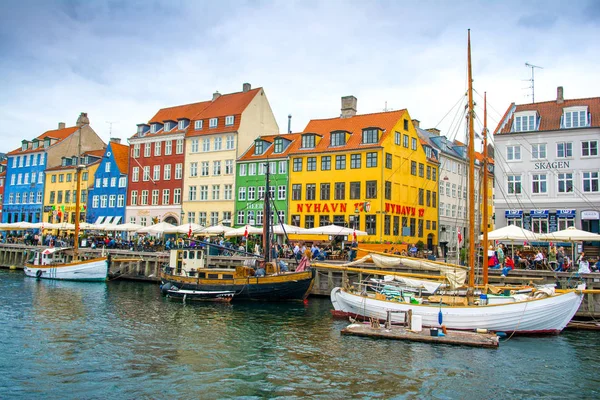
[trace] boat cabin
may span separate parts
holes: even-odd
[[[204,249],[176,249],[171,251],[170,254],[169,267],[173,269],[172,273],[176,275],[191,276],[199,269],[205,269],[205,264]]]
[[[38,266],[48,265],[65,264],[66,262],[65,255],[63,251],[66,248],[48,248],[41,251],[35,251],[31,264]]]

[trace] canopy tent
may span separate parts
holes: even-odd
[[[124,223],[126,224],[116,225],[110,225],[103,228],[107,231],[119,231],[134,232],[144,228],[144,226],[132,223]]]
[[[600,235],[593,233],[581,230],[574,227],[565,228],[567,229],[546,234],[542,234],[539,238],[542,240],[551,241],[600,241]]]
[[[192,234],[195,231],[200,230],[204,228],[203,226],[195,223],[186,223],[188,224],[183,224],[176,227],[176,233],[185,234],[189,234],[191,230]]]
[[[218,224],[220,225],[215,225],[207,227],[197,230],[193,232],[194,234],[207,235],[221,235],[225,233],[234,229],[234,228],[229,227]]]
[[[289,234],[300,234],[304,233],[307,229],[301,227],[284,224],[278,224],[273,226],[273,233],[278,235]]]
[[[307,229],[302,232],[302,234],[313,235],[319,235],[342,236],[346,236],[353,235],[354,233],[358,236],[364,236],[368,235],[367,232],[344,227],[331,224],[324,226]]]
[[[511,242],[518,241],[522,242],[525,241],[531,242],[532,241],[537,241],[539,238],[537,234],[531,231],[522,228],[515,225],[510,225],[488,232],[488,240],[494,240],[507,241]],[[483,235],[480,235],[480,239],[483,239]]]
[[[261,228],[254,227],[249,225],[246,225],[235,229],[233,229],[225,233],[225,236],[228,237],[241,236],[245,236],[246,229],[247,229],[248,235],[261,234],[263,233],[263,229]]]
[[[166,222],[161,222],[150,226],[144,227],[136,231],[139,233],[162,234],[169,233],[176,233],[177,227],[173,225]]]

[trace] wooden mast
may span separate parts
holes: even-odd
[[[469,290],[472,291],[474,286],[475,266],[475,260],[476,256],[475,249],[475,206],[474,193],[475,189],[474,184],[474,160],[475,156],[474,147],[474,128],[473,124],[474,118],[472,79],[471,52],[470,32],[470,28],[468,31],[468,147],[469,169],[469,251],[468,255],[469,269],[469,283],[468,281]]]
[[[76,189],[75,220],[75,227],[74,248],[73,253],[74,257],[74,261],[78,261],[79,234],[80,228],[80,204],[81,192],[80,174],[81,166],[80,168],[81,160],[81,143],[82,125],[79,129],[78,143],[78,147],[77,162],[75,168]]]
[[[264,198],[264,205],[263,228],[263,246],[264,258],[265,262],[271,261],[271,250],[270,227],[271,222],[270,199],[270,164],[268,161],[266,164],[266,172],[265,176],[266,184]]]
[[[487,137],[488,133],[487,126],[487,99],[486,92],[484,92],[484,118],[483,141],[483,194],[482,192],[483,200],[483,254],[483,284],[485,287],[488,283],[488,265],[487,258],[488,236],[489,223],[488,200],[488,160]]]

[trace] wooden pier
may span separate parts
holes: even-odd
[[[164,264],[168,262],[169,256],[168,252],[142,252],[110,249],[103,252],[111,255],[111,260],[109,272],[110,279],[121,279],[143,281],[154,283],[159,283],[160,270]],[[520,270],[513,270],[508,278],[501,278],[499,270],[493,270],[489,272],[489,284],[501,286],[506,283],[527,283],[527,277],[537,278],[535,284],[550,283],[559,283],[563,288],[576,279],[575,272],[564,272]],[[317,272],[311,295],[329,296],[332,288],[368,279],[376,276],[361,272],[337,271],[316,267]],[[38,247],[12,244],[0,244],[0,267],[22,269],[24,265]],[[576,316],[582,318],[595,318],[600,319],[600,294],[587,293],[581,307]],[[216,267],[234,267],[242,262],[243,258],[228,256],[209,256],[208,265]],[[600,289],[600,273],[591,273],[581,276],[588,289]],[[97,257],[103,254],[102,249],[80,248],[80,254],[89,257]],[[421,274],[428,274],[423,271],[402,266],[388,271]],[[375,265],[370,263],[357,266],[364,269],[376,269]],[[331,264],[344,264],[343,260],[326,261]],[[294,260],[285,260],[293,266]],[[73,255],[67,255],[67,263]]]

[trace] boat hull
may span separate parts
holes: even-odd
[[[170,287],[175,286],[181,290],[189,290],[210,292],[227,291],[234,292],[233,301],[247,301],[251,300],[270,301],[302,300],[306,298],[311,291],[316,270],[312,269],[308,271],[287,273],[276,275],[261,277],[250,277],[242,279],[226,280],[219,282],[217,280],[203,281],[198,279],[182,277],[175,275],[162,274],[162,280],[163,284],[162,288],[163,294],[166,294]]]
[[[97,259],[87,260],[65,264],[49,265],[40,266],[36,265],[26,264],[24,270],[26,276],[43,279],[81,281],[106,281],[108,273],[108,265],[106,257]]]
[[[351,293],[337,287],[332,290],[331,299],[336,311],[346,313],[350,315],[383,320],[387,319],[387,310],[404,311],[412,310],[412,314],[421,316],[423,326],[432,327],[440,327],[438,320],[440,309],[442,314],[442,324],[451,329],[465,330],[486,329],[491,331],[514,332],[522,334],[557,334],[562,331],[578,310],[583,298],[583,293],[570,292],[556,295],[545,298],[513,303],[481,306],[445,306],[414,304],[375,299]],[[392,313],[392,322],[404,322],[404,313]]]
[[[185,290],[168,290],[166,296],[171,299],[180,300],[184,302],[189,301],[217,302],[230,302],[233,298],[235,293],[230,291],[207,291]]]

